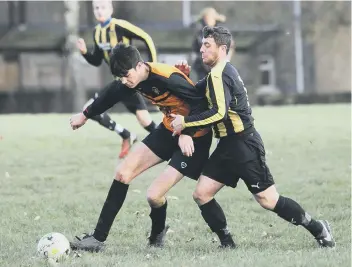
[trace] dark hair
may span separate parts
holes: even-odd
[[[226,51],[228,54],[231,44],[232,36],[230,32],[227,28],[219,26],[214,27],[206,26],[203,29],[203,38],[207,38],[209,37],[213,38],[217,46],[226,45],[227,47]]]
[[[136,68],[138,62],[143,62],[143,60],[139,52],[136,47],[128,45],[122,43],[118,43],[111,51],[110,56],[110,67],[111,73],[115,76],[119,77],[123,77],[127,75],[128,71],[133,68]]]

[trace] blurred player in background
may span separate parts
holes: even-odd
[[[121,42],[127,44],[131,44],[132,39],[140,40],[146,45],[149,61],[156,62],[156,50],[152,38],[145,32],[141,29],[126,21],[112,18],[113,8],[112,1],[106,0],[98,0],[93,2],[94,15],[99,23],[95,28],[93,33],[94,43],[94,50],[91,52],[87,50],[85,41],[81,38],[77,41],[77,46],[88,63],[95,66],[100,66],[103,60],[109,65],[109,54],[111,50],[116,44]],[[136,94],[122,100],[129,112],[135,114],[140,124],[149,132],[153,131],[157,125],[152,121],[145,102],[141,95]],[[112,120],[106,112],[95,116],[92,119],[96,121],[101,125],[110,130],[117,132],[123,139],[121,151],[119,157],[122,158],[129,152],[131,146],[136,140],[136,135],[132,134],[126,129]],[[94,97],[85,104],[84,109],[94,101],[99,95],[99,93],[95,93]],[[106,86],[108,87],[102,90],[108,90],[109,86],[113,85],[113,83]]]

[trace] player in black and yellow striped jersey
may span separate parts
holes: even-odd
[[[235,67],[228,62],[227,55],[230,45],[232,36],[226,28],[220,27],[210,27],[206,26],[203,30],[202,46],[200,50],[204,64],[208,65],[211,69],[210,73],[196,85],[199,91],[203,91],[208,99],[208,110],[199,114],[185,116],[179,115],[172,115],[175,119],[171,124],[176,132],[191,127],[202,127],[212,125],[215,135],[219,140],[218,144],[205,166],[193,196],[199,206],[202,215],[212,231],[217,234],[223,247],[236,247],[230,233],[227,228],[226,218],[220,206],[216,201],[214,197],[218,191],[226,185],[236,188],[238,180],[242,179],[259,204],[264,208],[272,211],[282,218],[293,224],[302,226],[313,235],[321,247],[335,247],[329,224],[326,220],[314,220],[295,200],[279,195],[275,186],[274,180],[266,163],[264,144],[259,134],[254,127],[251,109],[249,103],[246,88]],[[182,68],[186,69],[187,63]]]
[[[118,43],[131,44],[133,40],[138,40],[143,41],[147,49],[148,61],[155,62],[156,60],[156,50],[152,38],[144,31],[138,27],[124,20],[117,19],[111,17],[113,10],[112,1],[97,0],[99,1],[93,1],[93,9],[95,17],[99,23],[94,29],[93,35],[94,43],[94,48],[92,52],[88,51],[84,39],[78,39],[77,46],[88,63],[95,66],[100,66],[104,60],[109,65],[109,54],[112,48]],[[147,109],[143,96],[135,95],[128,98],[125,98],[123,102],[129,112],[135,114],[139,122],[146,130],[150,132],[154,130],[156,126],[152,120]],[[120,158],[124,157],[128,152],[132,144],[136,140],[136,136],[125,129],[120,125],[113,121],[107,113],[103,113],[95,116],[93,119],[106,128],[117,132],[123,139]],[[94,97],[87,102],[84,108],[93,102],[98,97],[99,93],[95,93]]]

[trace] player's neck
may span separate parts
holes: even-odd
[[[101,27],[104,27],[110,24],[112,18],[110,16],[108,19],[103,22],[100,22]]]
[[[228,62],[228,61],[227,57],[220,57],[215,61],[214,61],[213,65],[210,66],[211,70],[212,69],[219,65],[220,64],[225,63],[223,62]]]

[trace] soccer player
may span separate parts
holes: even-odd
[[[156,60],[156,50],[151,37],[141,29],[124,20],[116,19],[111,17],[113,12],[112,1],[104,0],[97,0],[92,2],[95,17],[99,23],[95,28],[93,33],[94,43],[94,50],[91,52],[88,51],[84,40],[80,38],[77,42],[77,46],[83,56],[89,64],[96,66],[100,66],[103,60],[109,65],[109,54],[111,50],[116,44],[121,42],[129,45],[134,39],[143,41],[147,48],[149,60],[155,62]],[[107,113],[97,114],[90,119],[98,122],[101,125],[110,130],[115,131],[123,138],[122,147],[119,157],[122,158],[129,152],[131,146],[136,140],[136,136],[111,119],[112,118]],[[135,114],[140,124],[149,132],[154,131],[156,124],[152,120],[147,109],[144,99],[139,95],[132,95],[128,98],[124,98],[123,102],[129,112]],[[95,93],[94,97],[85,104],[84,109],[89,105],[97,98],[99,94]],[[114,85],[109,83],[109,86]],[[110,90],[108,88],[103,90]]]
[[[321,247],[334,247],[335,243],[331,233],[330,226],[326,220],[315,220],[295,201],[278,193],[272,176],[266,162],[264,144],[254,125],[246,88],[235,67],[228,62],[227,55],[231,40],[231,33],[224,27],[210,27],[206,26],[203,30],[203,39],[200,51],[202,55],[203,62],[211,68],[211,72],[195,86],[200,90],[205,90],[210,105],[208,110],[199,114],[193,114],[186,116],[180,114],[171,116],[175,118],[171,125],[176,133],[189,127],[202,127],[212,125],[215,137],[220,139],[216,148],[207,162],[193,194],[194,199],[200,207],[201,214],[211,230],[217,234],[223,247],[236,247],[228,228],[224,212],[214,197],[225,185],[235,188],[239,179],[241,178],[258,203],[265,209],[272,211],[285,220],[293,224],[302,226],[312,234]],[[185,63],[181,68],[190,70]]]
[[[119,44],[112,51],[110,59],[111,72],[120,79],[108,90],[103,92],[85,111],[71,117],[71,126],[74,130],[82,126],[88,119],[103,112],[127,96],[139,93],[151,100],[164,113],[163,122],[127,155],[123,162],[118,165],[114,179],[99,217],[94,233],[86,235],[71,243],[73,248],[90,251],[99,251],[104,248],[108,234],[116,216],[123,204],[131,181],[137,176],[153,166],[165,161],[169,161],[168,166],[154,181],[148,190],[147,198],[151,208],[150,217],[152,221],[151,233],[149,239],[149,246],[163,246],[165,236],[167,229],[165,225],[167,204],[165,196],[169,189],[185,176],[195,179],[199,177],[204,164],[208,158],[212,139],[212,132],[210,128],[198,129],[194,127],[182,132],[180,136],[174,136],[170,123],[172,119],[170,113],[186,115],[201,112],[207,109],[207,100],[203,93],[196,89],[190,79],[175,67],[159,63],[148,63],[143,61],[136,47]]]

